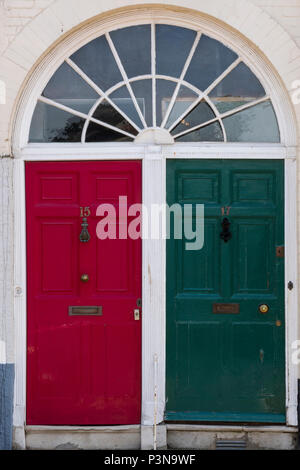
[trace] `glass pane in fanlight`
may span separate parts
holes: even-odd
[[[102,121],[126,132],[134,135],[138,134],[136,130],[111,104],[104,99],[97,108],[94,114],[93,113],[93,118],[97,119]]]
[[[166,75],[179,78],[181,74],[186,61],[194,42],[196,35],[195,31],[185,28],[169,25],[159,24],[155,26],[156,32],[156,73],[162,75]]]
[[[110,98],[120,110],[122,110],[138,127],[143,128],[143,126],[134,104],[128,90],[126,86],[122,86],[122,87],[118,89],[109,96]]]
[[[110,34],[112,40],[128,77],[129,78],[140,75],[151,74],[151,29],[150,25],[140,25],[138,26],[133,26],[113,31]]]
[[[184,79],[202,91],[206,90],[207,87],[229,67],[233,61],[237,59],[237,55],[230,49],[225,46],[220,42],[206,36],[202,35]]]
[[[91,121],[87,129],[86,138],[86,142],[129,142],[133,140],[133,139],[127,136],[114,131],[92,122]]]
[[[148,127],[152,127],[152,80],[145,79],[147,80],[140,80],[131,82],[131,86],[141,111],[144,117]]]
[[[223,133],[219,122],[216,122],[209,125],[182,136],[175,139],[177,143],[178,142],[214,142],[223,141]]]
[[[262,103],[223,119],[228,141],[231,142],[256,142],[275,143],[280,142],[280,135],[276,116],[272,105],[270,101]]]
[[[38,102],[35,109],[32,120],[30,129],[29,142],[81,142],[81,135],[85,120],[81,118],[44,103]]]
[[[164,117],[166,113],[167,108],[171,100],[175,90],[176,86],[176,82],[169,81],[160,79],[156,79],[156,122],[157,126],[160,126]]]
[[[228,74],[212,91],[209,96],[215,104],[221,114],[237,107],[265,96],[265,91],[259,80],[257,78],[252,72],[244,63],[240,63],[237,67]]]
[[[110,48],[105,36],[101,36],[81,48],[71,56],[71,60],[75,62],[84,72],[87,76],[97,84],[101,89],[105,91],[117,83],[122,82],[122,76]]]
[[[53,100],[83,113],[88,113],[90,109],[99,97],[98,93],[85,82],[65,61],[57,70],[49,81],[42,94],[45,97]]]
[[[185,131],[205,122],[209,121],[215,118],[215,115],[211,108],[205,101],[201,101],[190,113],[183,118],[180,122],[172,131],[172,135],[175,135]]]
[[[195,92],[186,87],[182,85],[179,90],[176,100],[166,123],[165,127],[168,128],[192,105],[197,100],[198,96]],[[170,103],[166,100],[163,104],[163,116],[165,116]]]

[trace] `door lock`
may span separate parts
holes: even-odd
[[[260,313],[265,314],[269,311],[269,306],[265,304],[261,304],[260,306],[259,304],[259,309]]]
[[[140,310],[138,309],[134,309],[134,320],[140,320]]]

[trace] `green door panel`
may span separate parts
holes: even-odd
[[[167,394],[166,419],[180,421],[207,421],[285,423],[285,329],[284,306],[284,259],[276,256],[276,246],[284,245],[284,181],[283,162],[278,160],[168,160],[167,165],[167,202],[170,206],[175,203],[184,204],[204,204],[204,246],[200,251],[186,251],[186,239],[175,239],[171,224],[170,238],[167,242]],[[239,313],[213,313],[213,303],[233,303],[239,305]],[[224,216],[229,220],[232,237],[226,244],[220,237]],[[260,304],[267,304],[270,310],[263,315],[259,310]]]

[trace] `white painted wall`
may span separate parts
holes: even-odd
[[[277,23],[281,25],[284,29],[295,41],[300,48],[300,4],[299,0],[251,0],[253,4],[260,7],[274,19]]]

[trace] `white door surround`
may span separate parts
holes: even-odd
[[[16,365],[14,423],[15,427],[24,427],[26,411],[26,246],[24,161],[101,160],[118,160],[139,159],[143,160],[143,204],[164,203],[166,198],[165,176],[166,159],[177,158],[218,158],[285,159],[285,286],[289,280],[295,285],[293,290],[286,289],[286,391],[287,425],[297,426],[297,366],[292,364],[291,343],[297,339],[298,323],[297,252],[297,221],[296,190],[297,185],[296,158],[296,128],[287,92],[283,90],[280,80],[270,66],[247,41],[224,27],[212,25],[207,18],[196,17],[187,13],[178,13],[157,8],[152,11],[130,11],[88,24],[60,43],[39,63],[29,79],[20,99],[15,121],[13,138],[15,199],[15,270],[14,275],[15,295],[14,302]],[[277,115],[281,136],[281,144],[194,144],[184,143],[160,145],[149,142],[98,144],[27,144],[30,123],[37,98],[52,75],[65,58],[82,45],[114,26],[139,24],[145,20],[145,15],[157,22],[173,24],[201,29],[238,52],[251,67],[261,81],[272,101]],[[141,424],[152,425],[154,420],[154,388],[158,390],[157,422],[163,421],[165,401],[165,240],[143,240],[143,264],[142,385],[142,411]]]

